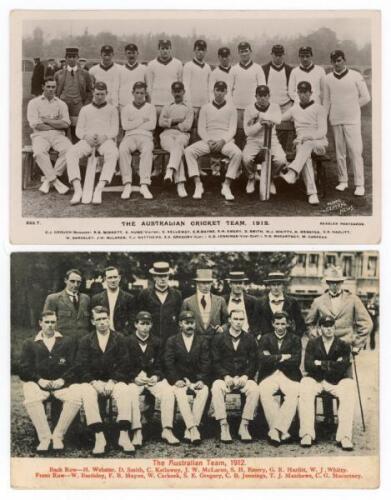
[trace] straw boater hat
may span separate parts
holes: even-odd
[[[231,271],[226,279],[227,281],[232,282],[239,282],[248,281],[248,279],[243,271]]]
[[[149,273],[153,275],[154,276],[162,276],[169,275],[170,273],[170,268],[169,263],[165,262],[155,262],[154,264],[153,262],[153,267],[149,269]]]
[[[282,272],[278,271],[274,272],[270,272],[264,282],[269,284],[274,283],[285,283],[289,280],[288,279]]]
[[[325,270],[324,276],[324,280],[327,282],[341,282],[345,281],[341,268],[336,266],[331,266]]]
[[[194,281],[203,282],[212,282],[214,281],[212,269],[197,269],[196,274],[196,278],[195,276]]]

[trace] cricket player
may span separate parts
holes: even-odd
[[[122,66],[113,62],[114,50],[111,45],[103,45],[101,48],[101,63],[91,67],[89,71],[96,81],[105,83],[107,87],[107,102],[113,106],[118,107],[119,101],[119,94],[121,82],[121,76],[124,70]]]
[[[201,106],[209,102],[209,80],[211,73],[211,68],[204,60],[207,50],[207,43],[203,40],[196,40],[194,44],[194,55],[193,60],[186,63],[183,69],[183,81],[185,89],[186,100],[187,104],[193,106],[197,116]]]
[[[226,98],[227,102],[232,102],[232,96],[233,78],[231,62],[231,50],[227,47],[222,47],[218,49],[218,55],[219,65],[215,67],[211,73],[209,80],[209,101],[213,100],[214,96],[213,90],[214,86],[217,81],[224,81],[227,85],[227,94]]]
[[[295,103],[299,103],[299,97],[297,93],[297,86],[299,82],[304,81],[311,83],[312,93],[312,98],[316,104],[323,104],[325,80],[326,75],[324,70],[321,66],[313,64],[313,52],[311,47],[306,46],[300,48],[298,53],[300,62],[299,66],[295,67],[291,72],[289,80],[289,96]]]
[[[119,100],[119,104],[121,109],[131,102],[132,100],[133,87],[136,82],[146,82],[146,73],[147,69],[146,65],[138,63],[138,59],[139,53],[137,45],[133,43],[130,43],[125,46],[125,55],[127,60],[123,68],[120,79]]]
[[[270,101],[279,105],[281,109],[281,113],[290,108],[293,103],[288,92],[288,85],[292,67],[285,63],[284,59],[285,53],[285,48],[281,45],[277,44],[272,47],[271,52],[271,61],[268,63],[262,66],[265,76],[267,84],[270,90]]]

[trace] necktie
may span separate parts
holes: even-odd
[[[71,73],[72,78],[74,75],[74,71],[72,68]]]
[[[232,302],[237,303],[237,304],[241,302],[241,298],[232,298]]]
[[[204,295],[203,295],[200,302],[204,310],[206,307],[207,303]]]

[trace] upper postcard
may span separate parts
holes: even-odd
[[[380,80],[381,48],[380,11],[14,11],[11,15],[11,242],[15,244],[312,244],[377,244],[381,236],[381,105]]]

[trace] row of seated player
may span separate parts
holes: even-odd
[[[307,82],[299,82],[297,89],[300,101],[282,115],[279,106],[270,102],[270,92],[267,86],[261,85],[256,88],[255,102],[244,111],[244,131],[247,138],[242,152],[233,141],[237,130],[237,110],[226,100],[227,84],[220,80],[214,84],[214,100],[201,108],[198,119],[197,130],[201,140],[189,145],[190,131],[194,120],[193,109],[185,104],[183,82],[172,83],[173,103],[162,108],[158,121],[155,107],[146,101],[146,85],[142,82],[135,82],[133,89],[133,102],[123,108],[121,114],[121,124],[125,134],[118,148],[115,141],[119,131],[118,110],[106,102],[107,86],[102,82],[96,82],[92,102],[81,109],[76,128],[76,134],[80,141],[73,146],[62,130],[70,125],[65,103],[56,98],[52,106],[57,106],[57,120],[49,119],[48,128],[41,129],[36,107],[30,106],[35,100],[30,102],[28,112],[29,123],[34,130],[32,135],[33,151],[37,162],[46,177],[40,190],[45,193],[49,192],[51,182],[61,194],[69,190],[57,177],[67,169],[68,177],[75,190],[70,204],[78,204],[82,198],[82,187],[79,160],[97,150],[104,158],[102,170],[92,198],[92,203],[101,204],[104,187],[111,182],[118,160],[124,188],[121,196],[124,200],[130,197],[132,189],[132,154],[137,150],[140,154],[140,193],[149,200],[153,197],[150,190],[153,155],[153,132],[158,124],[164,129],[160,136],[161,147],[170,153],[164,181],[176,183],[178,195],[184,199],[187,195],[185,188],[186,175],[183,156],[186,160],[188,177],[194,180],[193,199],[201,199],[204,191],[197,159],[207,154],[220,153],[229,159],[221,193],[226,200],[234,200],[230,183],[239,176],[242,160],[248,178],[246,193],[254,193],[258,166],[253,161],[264,146],[265,127],[272,127],[270,150],[273,162],[281,171],[281,176],[286,182],[294,184],[301,173],[306,186],[309,204],[319,204],[311,156],[312,152],[324,154],[327,143],[327,122],[324,108],[311,99],[311,85]],[[293,120],[296,131],[296,159],[288,166],[285,153],[277,137],[275,126],[282,121]],[[50,146],[59,151],[58,159],[53,168],[48,153]],[[55,89],[50,80],[45,83],[46,96]],[[271,193],[276,191],[272,182]]]

